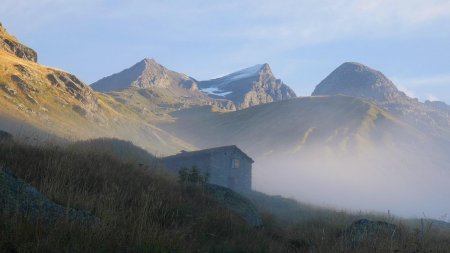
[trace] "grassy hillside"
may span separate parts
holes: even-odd
[[[179,111],[170,114],[175,118],[175,122],[159,125],[169,131],[197,146],[204,147],[233,144],[237,145],[255,156],[273,153],[298,153],[309,147],[320,147],[323,151],[332,150],[336,152],[351,152],[367,150],[381,146],[401,145],[410,142],[419,141],[424,138],[419,132],[397,120],[388,113],[371,104],[352,97],[338,96],[334,97],[308,97],[292,99],[258,106],[234,112],[220,113],[213,112],[207,106]]]
[[[262,252],[266,249],[274,252],[287,246],[282,243],[272,240],[262,231],[249,226],[239,217],[221,207],[200,189],[187,189],[178,183],[176,179],[162,172],[155,166],[140,166],[136,163],[129,162],[125,163],[103,152],[92,152],[90,145],[84,146],[80,144],[65,148],[50,146],[33,147],[12,142],[1,142],[0,147],[0,160],[3,165],[9,168],[18,176],[30,183],[56,202],[64,206],[91,211],[93,215],[101,219],[102,224],[91,227],[84,227],[78,224],[62,220],[55,224],[47,224],[41,221],[35,221],[18,216],[13,217],[3,214],[0,223],[0,247],[9,247],[19,252],[25,252],[33,249],[39,252],[195,252],[199,250],[205,252]]]
[[[7,140],[0,142],[0,162],[56,202],[64,206],[89,211],[101,220],[99,224],[88,226],[60,219],[55,223],[47,223],[41,220],[2,212],[0,218],[0,251],[5,252],[209,252],[311,252],[406,252],[445,252],[450,246],[450,232],[445,226],[434,227],[432,221],[424,221],[425,226],[408,225],[407,221],[391,217],[368,214],[351,214],[304,205],[281,197],[272,197],[256,192],[247,194],[263,214],[263,228],[253,228],[235,214],[221,207],[201,188],[191,188],[180,185],[174,177],[164,173],[157,164],[145,166],[113,157],[111,152],[92,152],[91,141],[67,147],[45,146],[31,146]],[[381,233],[370,236],[352,230],[352,222],[364,217],[391,222],[396,227],[396,235]]]
[[[118,137],[131,140],[151,151],[160,154],[170,154],[184,148],[191,150],[192,146],[156,127],[151,122],[155,121],[156,115],[145,118],[131,109],[107,95],[95,92],[87,85],[71,74],[57,69],[44,66],[37,63],[17,56],[0,48],[0,116],[2,120],[0,125],[15,134],[20,134],[20,125],[24,124],[36,129],[36,132],[47,132],[63,138],[76,139],[85,139],[97,137]],[[22,122],[17,126],[4,123],[6,121]],[[8,38],[12,37],[3,29],[1,36]]]

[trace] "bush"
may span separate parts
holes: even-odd
[[[196,166],[192,166],[191,169],[185,168],[187,167],[182,168],[179,172],[179,182],[183,184],[198,185],[203,185],[207,183],[209,178],[209,174],[207,173],[202,174],[197,168]]]

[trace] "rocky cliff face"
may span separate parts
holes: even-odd
[[[341,65],[316,86],[312,96],[320,96],[343,95],[361,98],[376,104],[386,110],[387,110],[412,125],[420,129],[431,133],[438,137],[450,138],[448,130],[450,126],[450,118],[448,112],[442,109],[444,107],[435,103],[421,103],[416,99],[409,97],[404,93],[398,90],[394,83],[383,74],[381,72],[359,63],[348,62]]]
[[[275,77],[272,72],[269,65],[265,63],[241,70],[219,78],[200,82],[200,87],[203,92],[207,93],[213,98],[221,98],[231,100],[235,105],[237,109],[244,109],[255,105],[278,101],[296,97],[294,91],[280,80]]]
[[[23,45],[23,44],[19,43],[16,38],[8,33],[1,23],[0,24],[0,49],[15,55],[20,58],[31,61],[36,62],[37,62],[37,53],[32,49]]]

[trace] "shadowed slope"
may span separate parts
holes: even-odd
[[[423,137],[419,132],[397,120],[387,112],[371,104],[355,98],[340,96],[334,97],[308,97],[293,99],[261,105],[239,111],[224,113],[214,113],[207,107],[179,111],[171,114],[176,118],[175,122],[162,125],[162,127],[174,133],[197,146],[204,147],[235,144],[247,151],[254,156],[259,156],[271,153],[294,153],[307,151],[309,147],[319,147],[324,150],[334,150],[331,152],[351,152],[368,149],[384,145],[407,145],[404,141],[397,143],[397,139],[408,140],[419,140]]]

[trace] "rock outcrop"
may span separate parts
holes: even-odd
[[[18,42],[17,39],[8,33],[1,23],[0,24],[0,50],[3,50],[15,55],[20,58],[31,61],[36,62],[37,62],[37,53],[32,49]]]
[[[80,80],[75,76],[69,73],[60,71],[56,71],[51,73],[46,76],[47,78],[53,86],[64,89],[67,92],[77,100],[81,102],[81,105],[76,105],[74,106],[86,112],[83,116],[90,115],[96,112],[99,108],[98,98],[94,94],[91,88],[86,84]]]
[[[219,78],[200,82],[200,87],[203,92],[207,93],[213,98],[221,98],[231,100],[235,105],[237,109],[244,109],[256,105],[278,101],[296,97],[295,92],[288,86],[274,76],[269,65],[265,63],[241,70]]]
[[[358,247],[362,245],[366,242],[375,240],[376,238],[385,239],[390,239],[399,238],[400,234],[400,230],[399,227],[393,224],[382,221],[373,221],[366,219],[361,219],[352,223],[345,231],[344,235],[347,239],[345,241],[350,243],[352,248]]]
[[[100,219],[85,211],[67,208],[57,204],[49,199],[35,188],[27,184],[16,176],[10,171],[0,167],[0,213],[7,215],[18,215],[26,217],[33,220],[43,220],[48,222],[52,222],[62,218],[72,221],[84,223],[90,225],[97,223]]]
[[[0,141],[5,141],[12,140],[13,138],[13,137],[10,133],[0,130]]]

